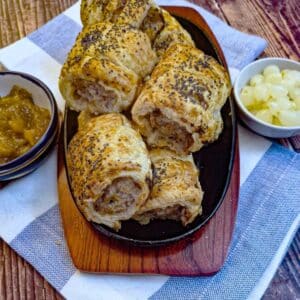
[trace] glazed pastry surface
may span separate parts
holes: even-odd
[[[163,21],[163,25],[160,31],[156,35],[153,41],[153,48],[156,53],[158,57],[162,57],[168,48],[174,44],[189,45],[195,47],[194,41],[192,39],[189,33],[181,26],[179,22],[164,9],[160,9],[160,13]]]
[[[188,32],[182,27],[178,21],[165,10],[156,5],[153,1],[147,0],[115,0],[111,1],[103,0],[82,0],[81,5],[81,19],[84,26],[95,24],[99,22],[111,22],[117,24],[129,25],[139,29],[147,34],[152,42],[154,51],[156,51],[158,57],[162,56],[169,46],[175,43],[188,44],[194,46],[194,42]]]
[[[170,219],[183,222],[181,223],[185,226],[190,223],[202,212],[201,203],[203,197],[203,193],[198,178],[199,177],[198,170],[194,163],[192,155],[179,155],[170,151],[162,149],[154,149],[150,151],[150,156],[153,168],[153,178],[151,194],[148,199],[136,213],[133,218],[143,224],[147,224],[153,219]]]
[[[81,20],[84,26],[91,25],[99,22],[106,21],[110,21],[114,23],[129,25],[138,28],[141,24],[146,16],[151,6],[155,4],[150,0],[81,0]]]
[[[146,146],[141,137],[132,127],[129,121],[123,115],[116,113],[112,113],[92,118],[87,121],[73,137],[68,147],[67,158],[67,163],[70,182],[74,196],[78,206],[87,219],[97,223],[106,225],[116,230],[120,229],[122,220],[127,220],[131,218],[146,200],[149,194],[149,184],[152,178],[151,164]]]
[[[68,146],[67,161],[71,187],[78,206],[88,220],[120,230],[122,221],[133,218],[142,224],[147,224],[153,219],[169,219],[179,221],[185,226],[194,221],[202,212],[201,203],[204,195],[199,182],[199,173],[191,154],[199,150],[205,145],[217,141],[223,129],[221,110],[231,91],[230,79],[226,70],[212,57],[197,49],[190,35],[173,16],[150,0],[81,0],[81,18],[84,26],[68,56],[61,71],[59,82],[60,90],[70,109],[80,112],[78,119],[78,130]]]
[[[85,27],[78,36],[74,46],[70,52],[66,61],[63,66],[60,76],[59,83],[60,90],[68,105],[73,109],[77,111],[81,111],[86,110],[95,114],[114,112],[120,112],[127,109],[132,103],[135,98],[139,84],[143,78],[151,72],[157,60],[155,52],[152,50],[150,41],[147,35],[139,30],[127,25],[119,25],[108,23],[97,23],[97,24]]]
[[[188,153],[197,151],[205,144],[215,141],[219,136],[223,128],[223,122],[221,116],[221,109],[230,93],[230,83],[228,74],[224,68],[213,58],[205,54],[200,50],[190,45],[172,44],[153,71],[150,78],[144,86],[132,109],[132,117],[150,147],[168,148],[179,153]]]

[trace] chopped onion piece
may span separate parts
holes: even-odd
[[[300,111],[281,111],[279,114],[279,119],[281,123],[285,126],[300,126]]]
[[[300,72],[295,70],[287,70],[289,69],[280,70],[278,66],[274,65],[270,65],[265,68],[261,74],[257,74],[252,77],[249,82],[241,91],[241,100],[248,110],[259,119],[265,122],[281,126],[300,126]]]

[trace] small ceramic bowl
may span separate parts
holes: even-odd
[[[241,71],[236,79],[234,86],[234,94],[238,109],[240,119],[251,129],[257,133],[264,136],[275,138],[284,138],[294,136],[300,134],[300,126],[290,127],[286,127],[273,125],[262,121],[257,118],[250,112],[247,109],[242,102],[240,98],[240,94],[242,89],[250,80],[253,76],[262,72],[264,68],[270,65],[276,65],[281,69],[290,69],[300,71],[300,63],[295,61],[283,58],[263,58],[265,59],[260,59],[252,63],[247,66]]]
[[[49,109],[51,117],[49,124],[45,132],[38,142],[27,152],[11,161],[0,165],[0,181],[11,180],[25,175],[36,169],[47,156],[57,141],[59,126],[58,110],[56,102],[52,93],[46,85],[38,79],[28,74],[8,71],[9,72],[0,72],[0,96],[8,95],[13,85],[17,85],[25,89],[32,94],[33,100],[36,105]]]

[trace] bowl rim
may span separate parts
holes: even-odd
[[[4,164],[0,164],[0,175],[9,171],[17,169],[16,172],[22,168],[27,166],[35,161],[35,158],[39,157],[44,151],[42,150],[49,147],[55,137],[57,129],[58,117],[58,109],[56,101],[54,96],[48,86],[39,79],[34,76],[27,73],[14,71],[0,71],[0,76],[4,76],[9,75],[22,77],[23,79],[27,80],[36,85],[44,91],[46,95],[50,105],[50,118],[48,126],[44,133],[37,142],[36,144],[31,147],[28,151],[12,160],[11,160]]]
[[[280,61],[289,62],[293,64],[294,64],[300,68],[300,62],[295,61],[287,58],[275,57],[266,57],[268,58],[264,58],[258,59],[244,67],[238,74],[233,87],[233,91],[235,100],[238,106],[242,111],[245,115],[255,122],[259,124],[270,128],[276,130],[288,131],[295,130],[295,131],[300,130],[300,125],[298,126],[281,126],[268,123],[263,121],[259,119],[248,110],[245,106],[241,100],[240,96],[240,92],[238,90],[238,83],[241,77],[248,69],[254,65],[257,65],[263,62],[268,61],[273,62],[276,66],[276,62]]]

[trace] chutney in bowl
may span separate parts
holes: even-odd
[[[53,148],[57,141],[59,126],[58,111],[55,99],[52,93],[48,87],[38,79],[28,74],[8,71],[0,73],[0,170],[0,181],[10,180],[27,174],[36,169],[47,156]]]
[[[16,158],[27,152],[30,148],[34,146],[47,129],[50,119],[50,113],[48,109],[39,106],[34,103],[32,96],[27,90],[16,85],[14,85],[8,95],[0,98],[0,164],[3,164]]]

